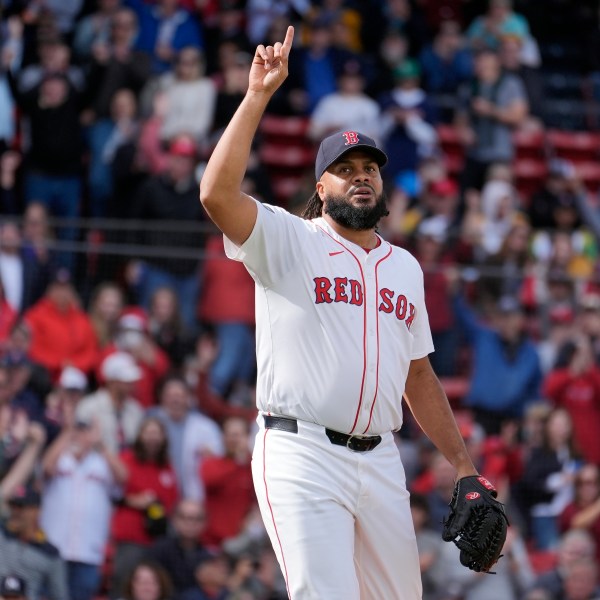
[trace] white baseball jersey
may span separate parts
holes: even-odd
[[[424,300],[423,273],[416,259],[406,251],[381,239],[379,246],[369,252],[336,234],[322,217],[311,221],[294,216],[281,208],[258,203],[257,221],[249,238],[239,248],[225,237],[225,250],[229,257],[243,262],[256,282],[257,359],[257,404],[260,411],[316,423],[344,433],[375,435],[399,429],[402,424],[401,401],[410,361],[424,357],[434,350]]]

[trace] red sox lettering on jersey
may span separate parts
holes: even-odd
[[[364,295],[360,281],[346,277],[335,277],[332,282],[328,277],[314,277],[315,289],[315,304],[329,303],[337,303],[341,302],[362,307]],[[406,326],[409,330],[415,318],[415,305],[409,301],[405,295],[386,288],[379,289],[380,304],[377,311],[389,314],[394,314],[398,320],[405,321]]]

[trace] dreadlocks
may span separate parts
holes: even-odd
[[[304,210],[301,214],[301,217],[304,219],[309,220],[320,217],[322,214],[323,202],[319,196],[318,192],[315,191],[308,201]]]

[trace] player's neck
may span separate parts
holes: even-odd
[[[327,214],[323,214],[322,216],[337,234],[347,240],[368,250],[376,248],[379,244],[379,239],[375,232],[375,229],[361,230],[356,230],[347,228],[341,225],[332,219]]]

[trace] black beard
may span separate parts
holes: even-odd
[[[372,229],[376,227],[380,219],[388,215],[386,194],[383,191],[373,206],[353,206],[345,196],[327,196],[324,201],[323,212],[327,214],[337,223],[345,228],[357,231],[362,231]]]

